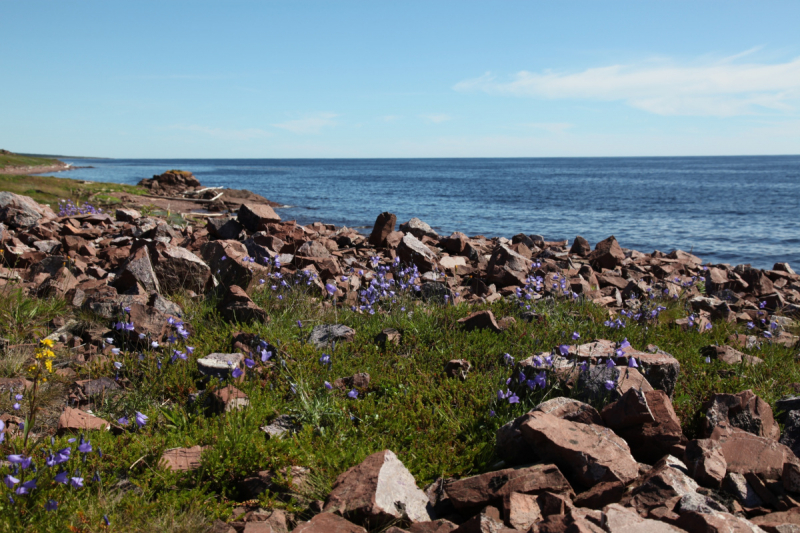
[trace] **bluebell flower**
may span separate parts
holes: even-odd
[[[58,503],[55,500],[51,499],[45,504],[45,507],[44,507],[46,511],[56,511],[58,507]]]
[[[357,398],[359,394],[357,390],[353,389],[346,395],[352,399],[356,399]]]

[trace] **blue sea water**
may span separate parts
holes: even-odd
[[[122,159],[102,160],[64,159],[76,166],[93,165],[62,174],[69,178],[132,184],[173,168],[191,171],[205,185],[248,189],[289,207],[278,210],[283,219],[295,219],[302,224],[317,221],[352,227],[368,232],[380,211],[394,212],[402,223],[415,216],[430,224],[440,235],[459,230],[469,235],[512,236],[517,233],[540,234],[550,241],[583,235],[592,245],[613,234],[623,247],[643,251],[684,249],[711,263],[749,264],[768,269],[776,262],[785,260],[800,270],[800,156],[745,156],[739,157],[436,159],[281,160],[277,159],[165,160]]]

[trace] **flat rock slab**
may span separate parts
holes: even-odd
[[[332,513],[324,512],[313,517],[310,521],[300,523],[293,531],[293,533],[367,533],[367,530],[350,522],[343,518]]]
[[[727,465],[727,471],[741,474],[754,473],[763,475],[769,479],[778,479],[782,475],[785,462],[798,463],[798,459],[789,448],[772,439],[755,435],[737,428],[731,428],[719,425],[714,430],[710,438],[719,442]]]
[[[634,459],[626,442],[607,428],[568,421],[540,412],[533,412],[528,420],[519,427],[525,442],[536,448],[536,453],[544,460],[552,461],[558,465],[582,485],[589,487],[601,482],[613,481],[630,482],[638,476],[638,465]]]
[[[159,463],[163,465],[166,469],[176,471],[191,471],[200,467],[202,451],[209,447],[200,445],[187,448],[176,448],[165,450],[162,455]]]
[[[465,331],[479,330],[486,329],[498,333],[502,331],[497,322],[492,312],[488,310],[475,312],[464,318],[458,320],[458,322]]]
[[[606,506],[603,510],[605,518],[604,527],[608,533],[639,533],[643,532],[652,533],[679,533],[685,531],[665,523],[655,520],[643,518],[632,509],[624,507],[616,503]]]
[[[355,330],[347,326],[340,324],[334,324],[332,325],[319,325],[314,327],[309,337],[308,342],[312,344],[318,349],[323,349],[333,342],[349,342],[355,339]]]
[[[468,511],[481,508],[487,505],[502,503],[503,498],[511,493],[536,494],[546,491],[556,493],[572,493],[572,488],[559,469],[554,464],[543,464],[501,470],[487,473],[459,480],[447,485],[445,490],[456,509]]]
[[[406,518],[413,522],[430,521],[431,517],[428,510],[430,503],[424,492],[417,487],[415,479],[393,452],[385,450],[369,456],[360,464],[349,469],[338,477],[325,503],[324,511],[335,511],[357,522],[369,523],[372,528],[378,524],[384,524],[400,518]]]
[[[198,370],[203,376],[210,377],[216,377],[225,380],[232,376],[233,369],[238,368],[244,370],[244,355],[237,353],[213,353],[197,360]]]
[[[88,413],[74,408],[66,407],[59,418],[58,423],[58,430],[59,434],[70,431],[101,430],[107,430],[111,427],[107,421]]]

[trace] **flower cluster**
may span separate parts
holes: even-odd
[[[75,216],[85,214],[95,214],[104,212],[101,208],[96,208],[88,202],[86,202],[82,205],[77,205],[70,199],[66,200],[58,200],[59,213],[58,211],[59,216]]]
[[[373,315],[382,302],[389,303],[396,303],[397,292],[420,291],[418,283],[420,274],[416,265],[402,266],[398,257],[391,265],[380,265],[380,257],[374,255],[370,260],[375,271],[375,276],[370,279],[365,289],[359,291],[359,304],[351,307],[352,311],[365,312]],[[363,270],[358,270],[357,275],[363,278],[364,274]],[[356,275],[355,271],[352,267],[349,274]]]
[[[53,372],[52,362],[55,357],[55,353],[51,350],[55,343],[49,339],[41,339],[35,353],[35,362],[29,369],[29,371],[35,380],[44,382],[47,381],[47,375]]]

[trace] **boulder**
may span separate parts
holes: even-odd
[[[120,222],[127,222],[131,223],[138,219],[142,217],[141,213],[135,209],[125,208],[118,208],[115,212],[115,219]]]
[[[268,272],[265,267],[249,260],[247,249],[243,243],[233,240],[219,240],[206,243],[201,248],[201,255],[211,269],[211,273],[216,276],[220,283],[227,286],[236,285],[246,290],[250,289],[258,280],[267,278]]]
[[[415,479],[393,452],[385,450],[369,456],[360,464],[349,469],[338,477],[329,494],[323,510],[327,512],[336,512],[359,523],[365,523],[373,527],[399,519],[406,519],[412,522],[430,521],[431,517],[427,508],[430,502],[424,492],[417,487]]]
[[[249,232],[255,232],[264,228],[267,224],[281,222],[280,218],[270,206],[263,204],[255,204],[243,203],[240,207],[237,214],[237,218],[240,224],[244,226]]]
[[[401,241],[397,246],[397,254],[404,263],[416,265],[421,273],[430,272],[438,267],[436,256],[434,252],[419,240],[412,233],[408,233],[403,236]]]
[[[465,512],[475,511],[489,505],[499,505],[507,495],[514,493],[529,494],[539,494],[543,492],[563,493],[572,494],[572,488],[559,469],[554,464],[540,464],[536,465],[505,469],[466,478],[452,482],[444,488],[455,508]]]
[[[596,244],[594,251],[588,257],[594,269],[599,272],[603,269],[613,270],[622,264],[625,259],[625,255],[614,236],[613,235]]]
[[[376,220],[372,231],[369,238],[369,244],[376,247],[381,247],[385,245],[388,235],[393,232],[396,222],[396,216],[393,214],[388,212],[384,212],[379,214]]]
[[[431,226],[417,218],[412,218],[407,222],[400,225],[399,230],[406,234],[410,233],[415,237],[420,240],[425,236],[436,239],[438,238],[438,234],[432,230]]]
[[[596,484],[588,490],[581,493],[574,499],[574,504],[579,507],[583,507],[593,509],[601,509],[609,504],[619,502],[625,491],[626,485],[618,480],[611,482],[605,482]]]
[[[554,462],[581,485],[589,487],[601,482],[614,481],[629,482],[638,476],[638,466],[632,455],[626,442],[607,428],[599,426],[568,421],[540,412],[533,412],[529,418],[519,427],[524,441],[535,448],[541,459]]]
[[[711,435],[710,439],[718,441],[727,465],[727,471],[742,474],[753,472],[764,476],[769,479],[778,479],[781,475],[787,462],[798,463],[798,459],[789,448],[770,438],[762,437],[735,427],[717,425]]]
[[[689,475],[702,486],[715,489],[720,488],[727,471],[727,465],[722,448],[717,441],[710,439],[699,439],[688,442],[684,455],[685,463],[687,467]]]
[[[153,265],[153,270],[164,293],[170,294],[183,290],[190,290],[202,294],[212,287],[211,268],[199,257],[185,248],[161,242],[150,245],[150,258]]]
[[[712,345],[703,349],[703,353],[704,353],[713,359],[719,360],[728,364],[733,365],[739,364],[743,362],[750,365],[760,364],[764,361],[758,357],[749,355],[739,351],[732,347],[726,345],[720,346]]]
[[[367,533],[367,530],[354,524],[343,518],[332,513],[325,512],[314,516],[309,522],[301,522],[293,531],[293,533]]]
[[[313,328],[309,337],[308,342],[312,344],[318,349],[323,349],[333,342],[349,342],[355,339],[355,330],[347,326],[340,324],[330,324],[328,325],[318,325]]]
[[[216,377],[223,381],[231,378],[234,369],[238,368],[244,371],[244,355],[237,353],[213,353],[197,360],[198,371],[204,376],[209,377]]]
[[[725,507],[708,497],[696,493],[683,495],[674,510],[679,514],[679,518],[673,523],[683,530],[692,532],[696,531],[703,532],[721,532],[764,533],[764,530],[747,520],[727,512]]]
[[[708,401],[704,403],[701,409],[705,412],[704,429],[706,437],[711,435],[715,427],[721,424],[741,429],[760,436],[776,440],[780,437],[780,429],[773,417],[772,410],[768,403],[757,396],[749,389],[736,394],[716,394]]]
[[[607,506],[603,509],[604,519],[604,530],[608,533],[636,533],[640,532],[655,533],[679,533],[685,530],[683,530],[663,522],[651,519],[643,518],[633,510],[622,506],[616,503]]]
[[[626,352],[626,356],[635,358],[643,372],[646,374],[648,382],[654,389],[663,390],[671,399],[680,373],[680,364],[678,360],[670,354],[653,345],[649,345],[647,352],[642,352],[634,350]]]
[[[444,372],[445,375],[450,378],[457,378],[463,381],[466,380],[468,373],[471,368],[471,364],[465,359],[454,359],[456,360],[451,360],[445,365]]]
[[[311,240],[306,242],[297,249],[296,255],[298,256],[320,258],[326,258],[331,256],[330,251],[322,244],[319,241]]]
[[[139,284],[148,292],[162,292],[156,275],[152,267],[150,256],[147,246],[141,246],[134,251],[121,271],[117,275],[112,284],[121,292],[127,291]]]
[[[588,256],[591,252],[591,248],[589,243],[586,239],[581,236],[576,236],[570,249],[569,253],[584,257]]]
[[[0,221],[12,229],[27,227],[37,223],[41,218],[50,219],[55,219],[56,215],[49,206],[40,205],[31,198],[27,196],[18,195],[14,193],[5,191],[0,191]]]
[[[784,431],[780,439],[780,443],[785,445],[791,449],[799,458],[800,456],[800,410],[792,410],[787,413],[784,420]]]
[[[209,218],[206,225],[209,235],[224,240],[234,240],[238,239],[243,229],[243,227],[241,223],[235,219],[220,217],[218,218]]]
[[[142,179],[137,185],[149,189],[152,194],[163,196],[175,196],[187,191],[192,191],[201,186],[201,183],[195,178],[191,172],[179,170],[170,170],[162,174],[155,175],[150,179]]]
[[[211,399],[218,412],[228,412],[243,409],[249,405],[249,399],[246,393],[231,385],[228,385],[220,389],[212,391]]]
[[[488,282],[497,284],[499,286],[506,286],[513,285],[524,286],[532,265],[532,262],[513,250],[507,246],[501,244],[494,251],[491,256],[487,266],[488,278]]]
[[[233,285],[228,287],[223,297],[218,304],[218,309],[222,315],[227,321],[243,323],[250,322],[268,322],[269,318],[264,310],[254,303],[247,293],[240,287]]]
[[[487,329],[496,333],[498,333],[502,331],[495,319],[494,314],[489,310],[482,311],[477,311],[464,318],[458,320],[458,322],[466,332],[467,331]]]
[[[686,465],[673,456],[665,456],[647,472],[635,480],[623,497],[621,504],[627,507],[633,507],[641,514],[652,514],[653,510],[666,507],[671,510],[677,500],[687,494],[695,494],[699,487],[697,483],[687,475]]]

